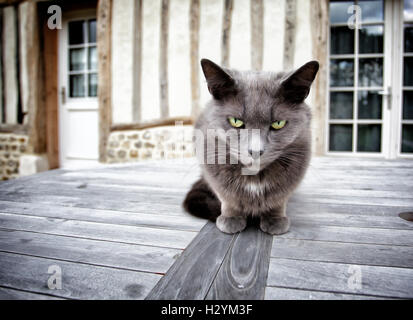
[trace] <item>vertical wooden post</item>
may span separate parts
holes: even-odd
[[[312,86],[312,99],[313,127],[317,129],[313,132],[314,145],[314,153],[317,155],[324,155],[325,151],[326,110],[327,89],[328,41],[329,13],[329,0],[312,0],[310,15],[311,19],[312,49],[313,58],[319,61],[320,65],[320,69],[316,78]]]
[[[142,120],[141,99],[142,75],[142,30],[143,8],[143,0],[134,0],[134,17],[133,21],[134,25],[134,32],[133,55],[133,107],[132,114],[133,122],[139,122]]]
[[[28,136],[29,134],[27,153],[40,154],[46,153],[47,149],[46,126],[46,108],[43,93],[44,75],[42,65],[42,56],[40,50],[39,21],[36,2],[29,2],[28,1],[19,5],[19,10],[24,18],[20,24],[20,43],[24,44],[24,49],[20,58],[22,66],[26,66],[22,70],[21,79],[26,78],[26,81],[22,82],[22,92],[24,108],[22,109],[27,110]]]
[[[0,123],[4,123],[5,121],[5,112],[3,94],[4,94],[3,85],[3,43],[0,35],[0,122]],[[3,33],[3,10],[4,9],[0,8],[0,34],[1,36]]]
[[[230,45],[231,26],[232,18],[233,4],[233,0],[224,0],[224,6],[222,26],[222,31],[221,54],[221,63],[224,67],[225,66],[229,67]]]
[[[286,0],[285,5],[285,22],[284,29],[285,27],[284,44],[284,49],[283,66],[284,70],[291,70],[294,66],[295,41],[296,31],[296,0]]]
[[[16,26],[17,22],[16,14],[16,10],[14,6],[8,6],[3,8],[3,19],[2,46],[3,50],[2,52],[3,66],[7,66],[7,68],[3,68],[4,82],[4,104],[5,122],[9,124],[17,124],[17,119],[19,99],[18,71],[17,62],[18,31]]]
[[[161,14],[160,37],[160,45],[159,68],[160,92],[160,110],[161,118],[165,118],[169,116],[169,106],[168,83],[168,47],[169,25],[169,0],[162,0],[161,5]]]
[[[99,159],[101,162],[105,162],[107,157],[106,150],[112,119],[112,110],[111,87],[112,80],[111,77],[111,32],[112,0],[99,0],[97,10],[97,37],[98,59],[98,92],[99,114]]]
[[[43,23],[43,37],[44,41],[43,64],[45,72],[45,78],[44,82],[45,88],[46,127],[47,153],[48,157],[49,169],[59,168],[59,156],[58,133],[58,30],[54,29],[52,30],[48,28],[46,19]]]
[[[252,69],[257,71],[262,70],[263,60],[264,32],[263,20],[264,14],[264,7],[263,0],[250,0],[251,27],[251,63]]]
[[[199,114],[200,110],[200,95],[199,72],[199,41],[200,19],[200,0],[191,0],[190,7],[190,50],[191,72],[191,96],[192,106],[191,113],[194,118]]]

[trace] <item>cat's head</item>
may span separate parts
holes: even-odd
[[[309,93],[311,85],[319,69],[318,61],[310,61],[295,71],[287,73],[282,73],[247,71],[244,72],[223,68],[208,59],[202,59],[201,64],[207,83],[208,89],[214,99],[209,103],[205,112],[204,120],[209,129],[239,130],[246,129],[259,129],[259,136],[255,135],[255,139],[245,139],[240,141],[238,158],[243,165],[250,165],[259,160],[261,169],[278,158],[296,141],[308,138],[311,115],[309,107],[303,102]]]

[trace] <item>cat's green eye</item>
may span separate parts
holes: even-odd
[[[286,124],[286,120],[276,120],[278,121],[274,121],[271,125],[272,128],[276,130],[282,129],[285,125]]]
[[[229,117],[231,118],[228,118],[228,120],[231,125],[232,126],[236,128],[239,128],[243,126],[244,124],[245,123],[241,120],[233,117]]]

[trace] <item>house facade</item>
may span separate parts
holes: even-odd
[[[307,100],[312,109],[313,153],[317,155],[366,156],[392,159],[413,156],[413,79],[409,72],[413,56],[413,0],[336,1],[320,0],[179,0],[19,1],[1,1],[0,154],[0,178],[5,179],[60,167],[79,167],[96,164],[192,156],[192,123],[210,97],[199,64],[200,58],[207,58],[225,66],[241,69],[281,71],[295,69],[311,59],[319,60],[321,68]]]

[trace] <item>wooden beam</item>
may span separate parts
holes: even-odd
[[[58,113],[58,107],[59,103],[58,98],[58,30],[48,28],[47,24],[47,20],[43,20],[43,37],[44,45],[43,60],[45,79],[45,94],[46,116],[46,129],[47,151],[49,167],[50,169],[59,168],[59,148]]]
[[[98,92],[99,114],[99,159],[102,163],[106,161],[106,151],[107,143],[110,132],[110,128],[112,121],[112,110],[111,87],[112,82],[111,71],[111,32],[112,0],[99,0],[97,8],[97,37],[98,59]]]
[[[265,233],[260,230],[258,225],[252,225],[237,235],[219,270],[206,298],[208,300],[264,300],[266,283],[272,245],[273,236]]]
[[[27,152],[35,154],[44,154],[47,150],[46,127],[46,109],[43,94],[44,74],[42,64],[42,58],[39,33],[39,21],[36,2],[25,2],[19,5],[19,9],[20,15],[25,17],[20,23],[20,43],[24,43],[25,48],[21,55],[22,65],[25,65],[24,74],[21,74],[21,78],[26,78],[26,85],[22,82],[22,96],[25,97],[23,101],[24,105],[23,109],[27,111],[28,134],[29,136]]]
[[[160,37],[160,44],[159,67],[160,95],[160,114],[162,118],[169,117],[169,103],[168,80],[168,49],[169,27],[169,14],[170,0],[162,0],[161,5],[161,14]]]
[[[18,35],[17,24],[17,17],[16,8],[13,6],[10,6],[3,8],[2,51],[3,66],[7,66],[8,67],[3,69],[4,81],[4,110],[5,122],[11,124],[16,124],[18,121],[17,117],[19,98],[18,72],[17,61],[17,54],[18,46],[17,39]]]
[[[117,131],[136,130],[140,130],[157,127],[164,126],[168,126],[175,125],[177,121],[181,125],[192,125],[194,122],[192,117],[170,117],[172,118],[159,119],[141,122],[139,123],[115,124],[111,125],[111,131]]]
[[[142,87],[142,36],[143,14],[143,0],[134,0],[134,28],[133,51],[133,93],[132,118],[135,123],[141,121],[142,117],[141,89]]]
[[[221,51],[221,65],[229,67],[230,45],[231,27],[233,7],[233,0],[224,0],[224,6],[222,26],[222,30]]]
[[[192,106],[191,113],[194,118],[199,114],[200,110],[200,94],[199,71],[199,42],[200,20],[200,0],[191,0],[190,5],[190,50],[191,72],[191,92]]]
[[[3,44],[1,36],[0,37],[0,123],[4,123],[5,121],[5,116],[4,99],[3,76],[4,78],[3,69]],[[0,8],[0,35],[4,34],[3,33],[3,10],[4,9]]]
[[[328,43],[329,8],[328,0],[314,0],[312,3],[310,12],[312,41],[312,52],[313,58],[319,61],[320,65],[320,69],[316,78],[312,86],[312,99],[313,127],[317,129],[313,131],[314,147],[314,153],[319,156],[325,153],[326,110],[327,89]]]
[[[294,61],[295,45],[297,16],[296,9],[296,0],[285,0],[285,22],[284,29],[285,27],[284,40],[284,49],[283,66],[284,70],[291,70],[294,66]]]
[[[250,4],[251,8],[250,12],[251,16],[251,63],[252,69],[257,71],[262,70],[263,60],[264,38],[264,28],[263,24],[264,14],[264,5],[263,0],[250,0]]]
[[[152,290],[145,299],[148,300],[185,300],[189,299],[200,300],[205,298],[211,285],[213,284],[216,275],[231,245],[234,235],[225,234],[218,230],[213,222],[208,222],[184,251],[174,264]]]
[[[28,129],[27,125],[21,124],[0,124],[0,133],[8,133],[23,134],[27,134],[28,130]]]

